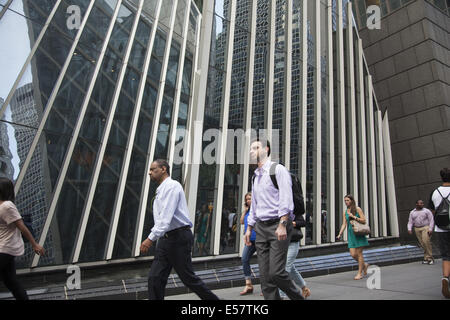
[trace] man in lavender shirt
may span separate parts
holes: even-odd
[[[424,203],[421,199],[416,202],[416,208],[411,211],[409,217],[408,226],[407,224],[409,234],[412,234],[412,230],[413,226],[417,238],[420,244],[424,250],[424,257],[423,264],[434,264],[434,260],[432,254],[432,248],[431,244],[430,239],[434,225],[434,220],[432,212],[426,208],[424,208]]]
[[[248,221],[248,226],[245,236],[246,246],[251,246],[250,236],[253,229],[256,233],[256,245],[262,290],[265,300],[281,300],[278,288],[285,292],[291,300],[303,300],[301,293],[290,278],[286,269],[287,253],[292,233],[292,227],[294,205],[292,193],[292,182],[288,170],[280,164],[275,167],[275,174],[279,189],[275,188],[270,177],[270,169],[273,162],[269,160],[270,152],[270,145],[268,141],[258,140],[251,143],[250,157],[252,161],[256,161],[258,166],[255,172],[252,187],[252,201]]]

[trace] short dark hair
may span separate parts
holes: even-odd
[[[266,139],[254,138],[256,139],[253,139],[250,145],[251,145],[256,142],[260,142],[262,147],[263,148],[267,147],[269,148],[267,156],[270,156],[271,152],[271,150],[270,141]]]
[[[0,200],[3,201],[9,201],[14,202],[15,200],[14,186],[12,181],[6,178],[0,178]]]
[[[170,166],[168,162],[166,160],[162,159],[156,159],[158,160],[153,161],[157,163],[160,168],[164,167],[165,168],[168,175],[170,176]]]
[[[441,177],[443,182],[450,182],[450,169],[447,168],[443,168],[440,172]]]

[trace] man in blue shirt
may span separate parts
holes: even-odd
[[[193,244],[192,223],[189,218],[189,214],[184,192],[180,182],[170,179],[170,168],[168,164],[165,160],[155,160],[151,165],[149,174],[152,180],[159,184],[153,204],[154,225],[148,238],[143,241],[140,248],[141,253],[146,253],[156,240],[158,240],[155,253],[155,257],[150,270],[148,278],[148,288],[149,300],[163,300],[167,282],[172,266],[179,276],[182,282],[202,299],[207,300],[218,300],[218,297],[208,289],[204,283],[194,272],[192,267],[191,252]]]

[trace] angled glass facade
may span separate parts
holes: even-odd
[[[390,198],[393,182],[390,168],[389,133],[385,126],[386,117],[379,110],[356,30],[351,19],[351,4],[341,0],[302,1],[298,0],[229,0],[201,1],[202,13],[193,0],[43,0],[39,6],[34,1],[14,0],[0,2],[0,42],[9,44],[0,48],[0,69],[4,75],[0,93],[0,174],[15,181],[18,208],[23,215],[31,215],[36,236],[49,253],[40,259],[28,246],[24,256],[17,260],[19,268],[57,267],[77,263],[82,265],[153,257],[140,257],[139,245],[153,227],[152,202],[157,186],[149,180],[148,169],[152,160],[166,157],[171,165],[173,177],[182,183],[185,189],[195,234],[194,257],[237,256],[242,252],[242,231],[238,221],[242,211],[244,194],[251,189],[252,166],[248,162],[249,132],[266,131],[273,145],[274,160],[281,162],[301,178],[306,200],[308,223],[303,244],[315,246],[333,242],[342,221],[343,195],[354,193],[361,207],[368,214],[373,238],[396,236],[395,198]]]

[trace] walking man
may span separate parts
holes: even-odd
[[[442,295],[448,299],[450,298],[449,284],[450,270],[450,231],[442,229],[435,225],[435,232],[438,236],[438,243],[442,258],[442,268],[443,276],[441,280],[442,286]],[[450,199],[450,168],[443,168],[440,173],[443,183],[442,185],[432,192],[431,197],[429,203],[429,207],[435,215],[437,210],[439,210],[440,206],[446,199]]]
[[[180,182],[170,179],[170,168],[168,164],[165,160],[156,160],[151,165],[149,174],[152,180],[159,184],[153,204],[154,225],[148,238],[143,241],[140,248],[141,253],[146,253],[156,240],[158,240],[155,252],[155,257],[150,270],[148,278],[148,288],[149,300],[164,300],[165,289],[170,272],[173,267],[179,276],[182,282],[203,300],[218,300],[217,296],[209,290],[200,278],[196,276],[193,270],[191,256],[191,252],[193,244],[192,223],[189,218],[189,214],[184,192]]]
[[[265,300],[281,300],[278,288],[285,292],[291,300],[303,300],[302,294],[290,278],[286,269],[287,253],[291,238],[294,205],[292,193],[292,183],[290,175],[287,169],[281,165],[275,166],[275,174],[278,185],[278,190],[272,183],[269,172],[273,162],[269,160],[270,152],[270,145],[268,141],[256,140],[251,145],[250,156],[252,161],[256,161],[258,165],[256,169],[252,185],[252,199],[248,222],[248,227],[244,237],[247,246],[251,245],[250,237],[253,229],[256,233],[256,247],[260,273],[261,287]]]
[[[416,202],[416,208],[411,211],[409,217],[408,226],[407,224],[409,234],[412,234],[412,230],[413,226],[417,238],[421,246],[424,250],[424,257],[423,264],[434,264],[434,260],[432,254],[432,247],[430,239],[434,226],[434,220],[432,212],[426,208],[424,208],[424,203],[421,199]]]

